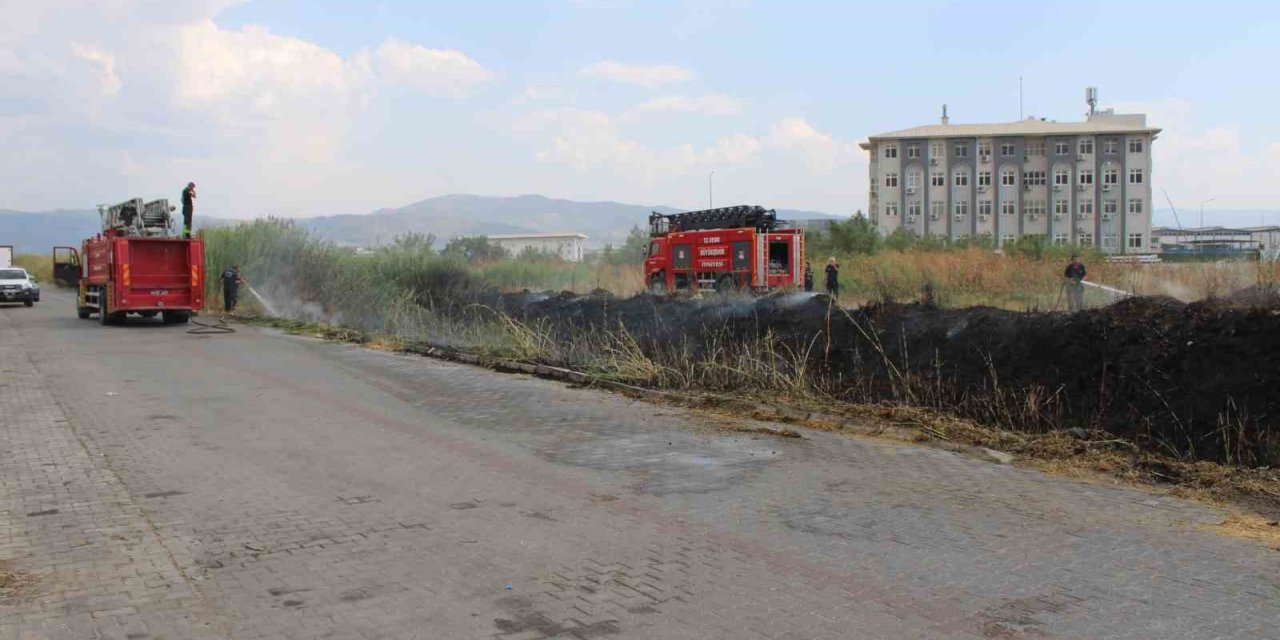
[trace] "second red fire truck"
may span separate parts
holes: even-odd
[[[650,241],[645,260],[645,282],[651,292],[748,290],[761,292],[787,287],[803,287],[804,263],[804,236],[801,229],[780,227],[775,211],[758,206],[735,206],[673,214],[651,213],[650,218]]]

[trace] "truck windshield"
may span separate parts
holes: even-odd
[[[28,277],[25,271],[18,269],[0,269],[0,280],[16,280],[20,279],[24,280]]]

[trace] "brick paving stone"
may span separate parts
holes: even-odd
[[[31,591],[0,603],[0,638],[588,638],[1143,638],[1265,638],[1280,615],[1280,554],[1250,542],[1221,537],[1202,526],[1223,517],[1216,509],[1122,487],[1087,484],[926,448],[814,432],[793,441],[718,431],[719,418],[520,376],[295,338],[242,326],[237,334],[200,339],[175,326],[107,328],[75,320],[69,298],[55,292],[35,310],[0,308],[0,451],[0,553],[0,559],[36,579]]]

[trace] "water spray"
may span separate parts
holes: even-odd
[[[270,316],[276,316],[278,315],[268,302],[251,286],[247,286],[249,291],[259,302]]]
[[[1132,295],[1131,293],[1109,286],[1083,280],[1080,283],[1088,286],[1093,287],[1116,294],[1122,297],[1128,297]]]

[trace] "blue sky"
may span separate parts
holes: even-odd
[[[1280,165],[1280,143],[1267,67],[1280,54],[1280,2],[836,2],[556,0],[521,2],[340,2],[332,0],[120,0],[114,3],[51,0],[0,5],[0,114],[0,141],[18,152],[0,160],[0,209],[78,208],[135,195],[174,195],[188,179],[199,182],[204,213],[233,217],[361,212],[446,193],[521,194],[697,207],[706,204],[707,175],[714,170],[717,200],[846,213],[866,205],[866,159],[856,145],[869,134],[933,122],[946,102],[954,123],[1016,120],[1019,76],[1023,80],[1025,114],[1064,120],[1082,116],[1084,86],[1099,86],[1103,106],[1142,111],[1164,132],[1154,146],[1156,193],[1166,188],[1179,207],[1217,209],[1279,209],[1280,186],[1257,175]]]

